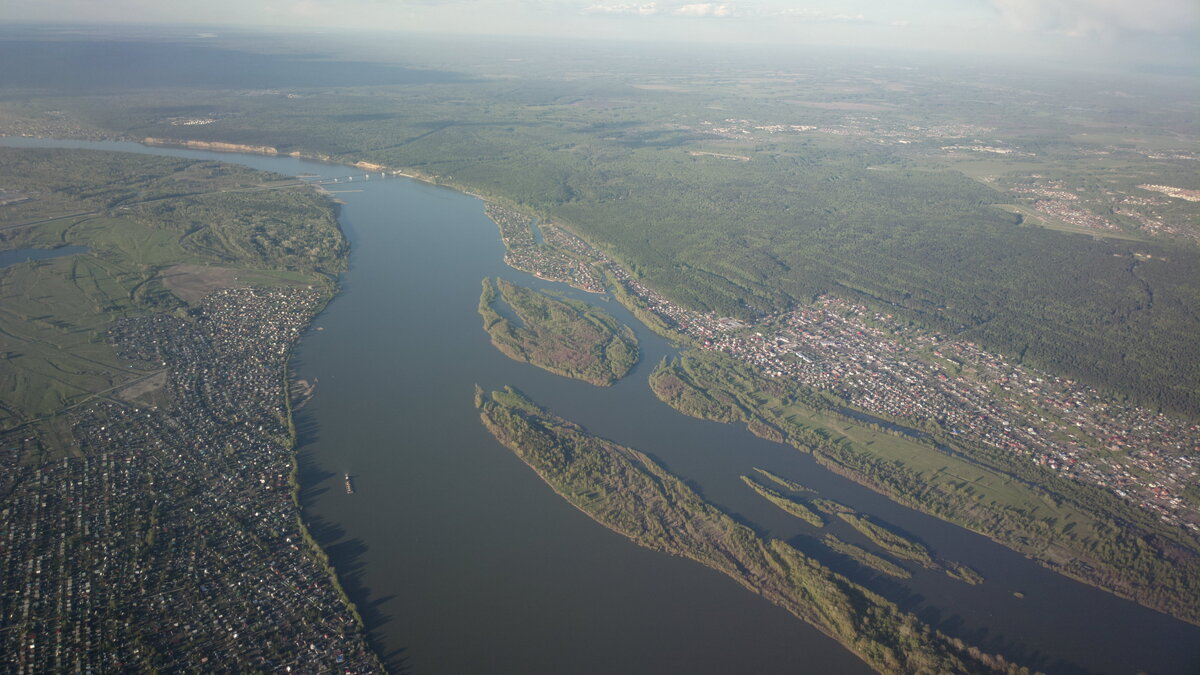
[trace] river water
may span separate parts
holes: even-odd
[[[557,414],[585,425],[593,432],[649,453],[723,509],[771,536],[787,539],[952,635],[1049,673],[1125,672],[1200,673],[1200,629],[1052,573],[987,539],[900,506],[817,465],[806,454],[753,436],[743,429],[683,417],[655,399],[645,381],[650,369],[673,348],[613,302],[504,267],[498,231],[476,198],[408,179],[356,181],[332,187],[343,205],[338,217],[352,244],[351,263],[340,292],[303,338],[293,358],[296,375],[318,383],[312,400],[298,412],[304,513],[367,621],[372,640],[395,669],[423,673],[509,672],[540,673],[788,672],[795,673],[866,673],[865,666],[831,640],[719,574],[689,561],[642,549],[591,521],[560,498],[484,430],[472,404],[474,386],[514,385]],[[475,310],[483,277],[496,277],[598,303],[636,329],[644,356],[641,365],[612,388],[597,388],[508,360],[491,346]],[[773,471],[899,527],[929,545],[938,556],[968,564],[988,580],[976,588],[914,566],[912,579],[896,583],[821,552],[815,531],[756,496],[737,478],[757,466]],[[346,176],[347,168],[286,158],[143,147],[137,144],[65,142],[9,138],[3,144],[108,149],[227,161],[293,175]],[[826,527],[847,541],[864,544],[862,538],[839,522]],[[343,473],[352,474],[357,492],[349,496],[341,486]]]

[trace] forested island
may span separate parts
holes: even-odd
[[[497,349],[514,360],[527,362],[553,373],[582,380],[598,386],[607,386],[623,377],[638,361],[637,340],[632,330],[602,310],[578,301],[552,298],[543,293],[498,278],[494,284],[485,278],[479,304],[479,313],[483,317],[484,327]],[[512,313],[512,320],[497,310],[496,305],[501,304]]]
[[[534,470],[554,491],[599,523],[645,547],[689,558],[722,572],[834,638],[881,673],[1029,673],[1027,669],[943,635],[876,594],[825,567],[780,540],[763,538],[710,504],[644,454],[592,435],[577,425],[548,413],[512,388],[487,394],[477,389],[476,400],[484,424],[494,436]]]

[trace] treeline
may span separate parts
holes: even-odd
[[[33,198],[27,202],[5,206],[0,212],[0,224],[9,225],[39,218],[59,216],[74,212],[113,209],[140,201],[193,194],[221,189],[241,188],[288,180],[287,176],[253,170],[242,166],[169,157],[87,150],[0,147],[0,176],[4,191],[19,192],[28,191]]]

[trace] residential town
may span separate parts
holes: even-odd
[[[1200,536],[1200,506],[1194,488],[1200,480],[1200,425],[1115,400],[1088,386],[1011,362],[970,342],[915,329],[889,315],[827,295],[811,305],[760,318],[751,326],[737,319],[693,312],[667,300],[572,234],[574,254],[590,257],[667,324],[692,339],[701,349],[725,352],[772,377],[787,377],[802,385],[830,393],[858,409],[922,429],[941,429],[964,441],[982,444],[1022,457],[1075,480],[1099,486],[1173,524]]]
[[[109,397],[70,413],[82,453],[33,468],[19,462],[26,440],[18,431],[3,439],[0,454],[9,494],[0,521],[0,648],[15,673],[60,672],[269,670],[283,672],[377,673],[380,667],[329,568],[301,526],[290,483],[293,462],[283,379],[290,349],[322,300],[315,290],[234,289],[214,292],[192,313],[191,320],[160,314],[115,323],[109,336],[133,368],[167,368],[167,405],[136,407]]]
[[[534,224],[528,216],[489,202],[485,207],[486,214],[498,225],[501,237],[506,247],[505,263],[514,268],[548,280],[563,282],[589,292],[600,293],[604,291],[603,280],[590,263],[586,260],[564,253],[562,249],[571,250],[576,246],[569,240],[575,238],[556,227],[544,227],[542,231],[546,241],[563,246],[550,246],[536,241],[533,235]]]

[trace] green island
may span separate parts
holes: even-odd
[[[879,547],[896,557],[917,562],[923,566],[932,568],[938,566],[925,546],[900,535],[874,522],[867,516],[857,513],[844,513],[838,513],[839,517],[865,536]]]
[[[753,431],[766,428],[823,465],[901,503],[985,535],[1057,571],[1192,623],[1200,623],[1200,559],[1196,542],[1142,512],[1127,507],[1108,492],[1021,465],[1017,459],[1006,465],[970,454],[970,447],[957,446],[962,452],[943,452],[929,443],[844,415],[830,398],[780,379],[764,377],[722,353],[688,352],[676,359],[662,362],[650,377],[656,396],[681,412],[698,418],[744,423]],[[818,499],[812,502],[817,509],[846,518],[854,510]],[[850,517],[851,524],[864,522]]]
[[[827,547],[836,552],[850,557],[864,566],[896,578],[903,579],[911,578],[911,573],[898,565],[882,557],[853,544],[846,542],[831,534],[826,534],[822,541]]]
[[[557,494],[604,526],[645,547],[688,558],[722,572],[835,639],[881,673],[1007,672],[1028,674],[1029,670],[968,646],[933,629],[880,596],[819,564],[780,540],[765,539],[710,504],[644,454],[587,433],[582,427],[553,415],[511,388],[487,394],[477,387],[476,400],[483,423],[496,439],[532,468]]]
[[[800,484],[761,468],[754,467],[754,471],[783,488],[795,492],[812,492],[814,491]]]
[[[970,585],[979,585],[987,581],[979,572],[963,564],[949,561],[943,563],[945,573],[952,578],[962,581]]]
[[[814,498],[809,502],[819,512],[840,518],[876,545],[895,557],[920,563],[924,567],[943,570],[950,577],[972,585],[984,583],[983,576],[969,567],[953,561],[936,560],[925,546],[900,535],[848,506],[827,498]],[[843,541],[828,533],[823,541],[831,549],[853,558],[861,564],[891,576],[904,579],[911,578],[911,574],[897,565],[860,547]],[[820,515],[806,506],[756,482],[743,475],[743,480],[762,496],[786,511],[815,525],[822,526],[824,522]],[[798,487],[796,484],[776,476],[776,480]],[[757,468],[764,475],[774,475]]]
[[[553,373],[582,380],[598,386],[608,386],[623,377],[638,361],[637,340],[632,330],[605,312],[580,301],[552,298],[543,293],[498,278],[494,284],[485,278],[479,304],[479,312],[493,345],[508,357],[534,365]],[[496,309],[496,303],[502,303],[513,312],[515,319],[509,319]]]
[[[22,544],[0,550],[0,609],[8,629],[0,633],[0,653],[24,655],[24,669],[97,671],[199,669],[216,653],[250,670],[306,658],[319,669],[379,673],[384,665],[368,644],[362,619],[302,516],[288,371],[289,357],[305,326],[336,292],[337,274],[346,269],[348,249],[329,199],[294,179],[220,163],[112,152],[0,148],[0,184],[16,199],[0,208],[0,248],[22,255],[53,255],[0,268],[0,439],[0,528]]]
[[[824,521],[821,516],[803,504],[782,494],[775,490],[759,483],[748,476],[742,475],[741,479],[759,495],[789,514],[806,522],[816,527],[824,527]]]

